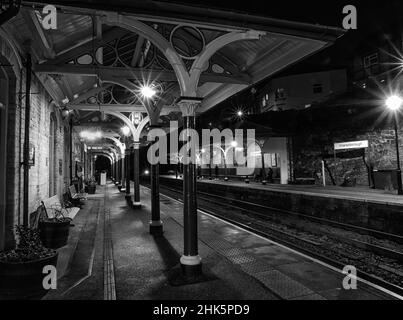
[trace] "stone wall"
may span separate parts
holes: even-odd
[[[318,184],[321,184],[322,158],[322,154],[332,154],[334,151],[333,145],[337,142],[341,142],[369,140],[369,148],[365,150],[365,158],[368,164],[372,165],[374,170],[395,169],[397,165],[394,132],[389,126],[381,129],[369,129],[364,132],[353,128],[349,130],[331,131],[324,130],[322,133],[312,133],[294,136],[293,139],[294,172],[296,178],[315,178]],[[344,180],[344,178],[348,176],[356,179],[357,185],[368,186],[368,170],[362,158],[347,159],[329,158],[326,162],[335,181],[339,186]],[[399,131],[399,151],[402,155],[403,149],[403,131]],[[330,174],[326,171],[326,181],[331,184]]]

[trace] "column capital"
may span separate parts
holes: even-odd
[[[133,148],[136,149],[140,149],[140,147],[141,143],[136,141],[133,143]]]
[[[199,107],[202,101],[202,98],[192,97],[181,97],[177,99],[176,103],[179,107],[182,113],[183,118],[184,117],[195,116],[197,108]]]

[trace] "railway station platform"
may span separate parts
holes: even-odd
[[[104,187],[98,187],[96,195],[90,195],[85,205],[75,218],[68,245],[59,250],[58,275],[58,288],[49,292],[44,299],[49,300],[77,299],[88,300],[97,299],[112,300],[116,299],[161,300],[230,300],[319,300],[396,299],[396,297],[376,286],[359,279],[356,290],[345,290],[342,283],[345,276],[338,270],[313,259],[200,211],[198,215],[199,236],[199,253],[202,258],[205,281],[192,284],[177,283],[175,270],[179,265],[179,259],[183,249],[183,205],[178,201],[161,194],[161,218],[164,224],[164,234],[160,237],[154,237],[149,234],[148,226],[150,219],[151,194],[149,189],[141,187],[142,209],[133,209],[127,205],[124,194],[119,192],[117,187],[110,182]]]
[[[209,179],[198,179],[198,192],[205,192],[231,199],[240,200],[289,212],[301,214],[317,218],[353,226],[367,230],[372,230],[397,238],[399,242],[403,241],[403,197],[380,190],[375,190],[367,188],[351,187],[303,185],[288,185],[270,184],[264,185],[250,181],[249,185],[242,181],[209,180]],[[181,187],[182,179],[171,176],[162,176],[160,180],[162,184]]]
[[[359,201],[395,205],[403,205],[403,196],[399,196],[389,191],[371,189],[366,187],[352,187],[330,186],[308,185],[292,185],[270,184],[262,185],[262,183],[252,181],[248,184],[242,181],[237,181],[233,180],[225,181],[222,179],[216,179],[210,180],[207,178],[197,180],[201,183],[206,183],[227,185],[237,187],[245,187],[260,190],[269,190],[293,194],[315,196],[327,198],[333,198]],[[181,178],[169,175],[166,175],[162,178],[173,179],[177,179],[181,180]]]

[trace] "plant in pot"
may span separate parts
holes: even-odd
[[[53,249],[57,249],[62,247],[66,245],[68,240],[69,234],[70,224],[72,220],[70,218],[66,218],[63,214],[64,208],[58,206],[54,206],[50,209],[53,211],[53,218],[49,218],[48,214],[42,214],[39,221],[38,226],[40,238],[42,242],[45,247]]]
[[[95,194],[96,190],[96,181],[94,179],[90,179],[88,182],[87,186],[87,190],[88,194]]]
[[[43,280],[45,276],[43,272],[45,266],[52,266],[56,267],[57,263],[58,253],[54,250],[44,247],[41,242],[38,231],[34,229],[24,226],[16,226],[17,244],[16,248],[12,250],[0,253],[0,300],[17,300],[40,299],[49,291],[43,288]]]

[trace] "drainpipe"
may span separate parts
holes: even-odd
[[[70,160],[69,172],[70,176],[70,185],[74,184],[73,183],[73,120],[71,116],[69,125],[70,127],[70,138],[69,136],[70,144],[70,152],[69,156]]]
[[[30,111],[31,107],[30,103],[31,93],[31,79],[32,65],[31,56],[28,52],[26,60],[26,79],[25,102],[25,123],[24,146],[24,199],[23,222],[23,226],[28,226],[29,216],[29,171],[30,167],[29,162],[29,155],[30,125]]]

